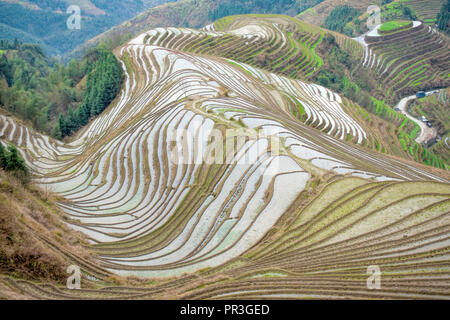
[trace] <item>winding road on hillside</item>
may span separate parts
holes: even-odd
[[[416,118],[409,114],[407,110],[407,106],[409,105],[409,101],[416,99],[416,95],[411,95],[400,100],[396,107],[397,108],[410,119],[419,125],[420,129],[421,129],[419,134],[415,140],[418,144],[426,142],[436,137],[437,133],[437,129],[428,127],[424,122]],[[427,96],[436,92],[437,91],[434,90],[426,92]]]
[[[365,36],[369,34],[369,33],[374,34],[372,33],[377,32],[377,30],[381,25],[382,24],[378,24],[372,29],[361,35],[357,37],[351,38],[354,40],[362,44],[364,48],[364,60],[363,64],[364,66],[370,54],[369,51],[368,44],[365,40]]]
[[[421,130],[415,141],[420,144],[431,140],[436,137],[437,133],[437,129],[428,127],[424,122],[414,117],[407,112],[407,107],[410,101],[417,98],[415,94],[407,97],[402,98],[396,106],[396,108],[399,108],[403,114],[413,121],[418,124]],[[365,40],[366,35],[375,36],[381,36],[378,33],[378,29],[382,24],[378,24],[377,26],[365,33],[357,37],[353,38],[364,46],[365,54],[364,61],[363,65],[367,62],[371,53],[369,51],[368,44]],[[413,21],[413,28],[418,26],[422,23],[419,21]],[[425,93],[428,95],[433,93],[436,91],[430,91]]]

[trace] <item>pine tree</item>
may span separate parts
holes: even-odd
[[[79,125],[82,126],[86,125],[88,122],[89,117],[87,113],[87,109],[85,105],[86,104],[82,104],[77,110],[77,114],[79,121]]]
[[[92,67],[92,71],[88,74],[87,78],[86,89],[82,105],[75,112],[71,109],[68,110],[68,114],[66,118],[60,118],[60,128],[61,136],[66,136],[77,130],[88,123],[90,117],[96,116],[103,112],[105,108],[109,105],[116,96],[120,86],[122,73],[118,62],[112,52],[108,52],[103,48],[99,48],[97,52],[98,59]]]
[[[8,152],[6,157],[7,161],[6,168],[7,171],[17,171],[28,172],[28,170],[23,159],[20,156],[16,147],[12,145],[9,145],[7,150]]]
[[[15,38],[14,41],[13,48],[11,48],[15,50],[19,49],[20,44],[17,38]]]
[[[9,63],[7,58],[6,55],[1,55],[0,58],[0,78],[3,76],[6,80],[9,87],[11,87],[13,83],[13,72],[12,67]]]
[[[7,152],[4,147],[2,143],[0,143],[0,168],[4,169],[5,171],[7,164]]]
[[[69,134],[73,131],[77,130],[79,127],[79,120],[77,115],[73,110],[71,107],[69,107],[68,112],[68,117],[66,123],[68,134]]]
[[[30,179],[29,171],[24,161],[21,157],[16,147],[12,145],[8,145],[6,152],[6,166],[5,170],[10,172],[19,179],[23,183],[28,183]]]
[[[439,13],[437,16],[437,24],[439,29],[444,31],[448,33],[450,28],[449,29],[450,15],[450,0],[447,0],[447,2],[443,4]]]
[[[59,126],[62,138],[68,135],[67,129],[66,122],[63,115],[61,114],[60,113],[59,120]]]

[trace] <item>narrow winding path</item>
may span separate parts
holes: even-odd
[[[424,122],[414,117],[407,112],[407,107],[410,101],[416,99],[416,95],[411,95],[400,100],[396,107],[400,109],[400,111],[413,121],[418,124],[421,130],[415,141],[420,144],[428,141],[436,137],[437,133],[436,128],[431,128],[427,126]],[[426,92],[427,96],[436,92],[435,90]]]

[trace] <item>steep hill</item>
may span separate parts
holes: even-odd
[[[284,34],[280,16],[270,16],[258,25],[252,16],[252,27],[208,26],[203,31],[181,28],[155,29],[142,34],[116,50],[126,79],[119,97],[98,117],[90,123],[69,143],[57,141],[35,132],[8,115],[0,115],[0,137],[18,146],[34,175],[34,184],[54,191],[59,197],[57,204],[66,214],[69,225],[87,235],[90,242],[87,249],[96,254],[98,266],[119,275],[151,277],[146,280],[118,279],[120,286],[96,268],[101,279],[82,290],[71,291],[60,285],[51,286],[7,277],[1,281],[13,291],[38,298],[299,298],[316,297],[337,299],[342,297],[403,298],[448,298],[450,268],[448,252],[450,175],[447,171],[422,165],[400,157],[376,151],[384,141],[376,140],[385,123],[342,96],[322,86],[274,73],[240,61],[203,54],[210,43],[254,49],[252,45],[242,46],[242,41],[256,41],[262,37],[275,41]],[[367,268],[373,264],[383,270],[381,290],[367,290]],[[316,61],[309,48],[307,60],[310,64]],[[313,38],[306,32],[302,35],[311,43]],[[295,45],[288,50],[295,53]]]

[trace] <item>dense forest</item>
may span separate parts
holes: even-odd
[[[339,6],[335,7],[327,17],[324,22],[323,27],[335,31],[345,34],[349,36],[353,36],[353,29],[347,24],[350,22],[356,17],[358,17],[362,12],[347,5],[343,6]],[[359,27],[359,22],[355,25]]]
[[[56,60],[46,57],[39,45],[25,44],[17,41],[0,40],[0,107],[31,125],[36,129],[57,138],[67,136],[86,124],[89,118],[99,114],[115,96],[120,85],[120,68],[114,55],[103,46],[90,50],[81,61],[73,60],[66,66],[58,64]],[[59,127],[63,118],[63,128]],[[87,81],[82,81],[87,74]],[[83,110],[80,110],[79,106],[83,106]]]
[[[443,5],[441,9],[439,14],[437,16],[437,20],[438,28],[443,31],[449,35],[450,35],[450,25],[449,27],[450,21],[450,0],[447,0]]]
[[[110,104],[117,94],[119,90],[121,81],[121,70],[118,62],[114,55],[109,51],[105,50],[96,50],[95,53],[97,55],[96,62],[92,71],[88,74],[86,88],[82,104],[75,110],[70,106],[66,117],[60,114],[59,119],[59,130],[62,138],[75,132],[81,127],[87,124],[90,118],[98,115]]]
[[[223,17],[231,15],[255,13],[273,13],[295,15],[321,2],[323,0],[281,0],[277,1],[255,0],[233,1],[235,0],[226,0],[221,2],[216,8],[210,10],[208,16],[211,21],[214,21]]]

